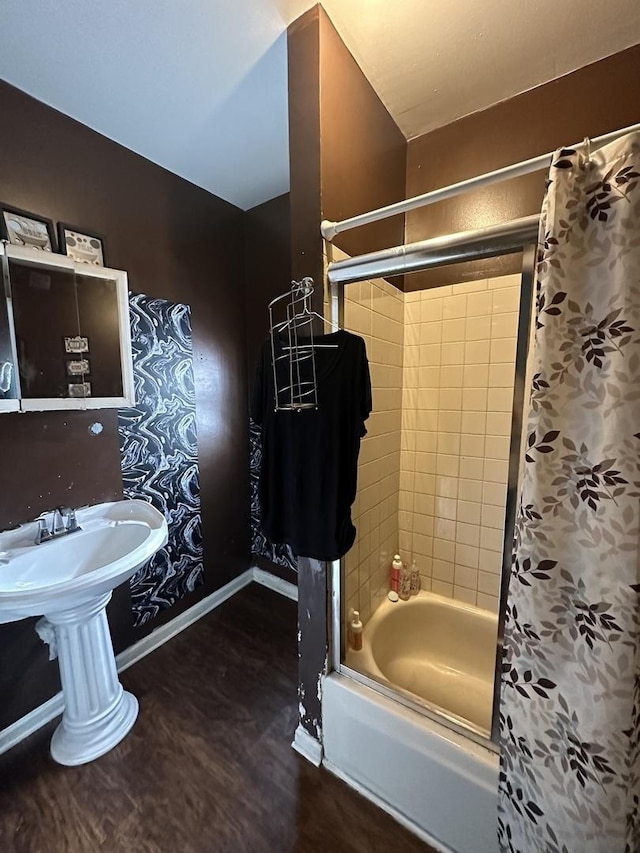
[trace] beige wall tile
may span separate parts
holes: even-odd
[[[465,341],[485,340],[490,338],[491,324],[491,319],[488,315],[484,317],[476,317],[470,318],[465,321]]]
[[[464,364],[463,383],[464,388],[480,388],[484,389],[488,387],[489,364]]]
[[[506,484],[508,481],[508,461],[488,459],[484,461],[484,472],[483,477],[485,481],[502,484]]]
[[[520,297],[520,288],[516,285],[503,288],[498,288],[493,290],[493,314],[499,314],[509,312],[517,312],[519,307]]]
[[[489,364],[490,358],[490,340],[477,340],[473,341],[465,342],[465,356],[464,354],[465,365],[470,364],[474,365],[485,364]]]
[[[459,565],[456,565],[454,571],[454,585],[461,586],[470,589],[476,590],[478,582],[478,570]]]
[[[493,314],[491,321],[491,337],[495,338],[516,337],[518,326],[518,315],[516,311],[502,314]]]
[[[441,346],[441,363],[443,366],[458,365],[462,365],[464,362],[464,344],[461,340],[460,342],[444,342]]]
[[[478,281],[464,282],[456,284],[456,291],[460,293],[474,293],[488,290],[487,289],[487,280],[480,280]]]
[[[466,410],[462,412],[461,427],[461,432],[462,436],[473,436],[478,435],[484,437],[486,433],[486,428],[487,412],[478,410],[474,411]],[[484,447],[482,453],[484,453]]]
[[[365,620],[387,593],[392,553],[399,548],[405,560],[417,559],[425,589],[497,611],[508,462],[519,295],[519,275],[404,294],[384,281],[360,283],[347,289],[345,318],[367,341],[376,409],[368,425],[369,435],[362,445],[359,490],[354,512],[359,540],[347,560],[348,600],[357,602]]]
[[[515,375],[515,361],[510,363],[498,363],[490,365],[489,378],[489,387],[513,388]]]
[[[459,476],[463,478],[475,480],[483,480],[485,477],[485,467],[483,458],[467,457],[460,457]]]
[[[500,506],[496,506],[487,504],[482,504],[481,522],[484,527],[496,528],[502,531],[504,530],[505,516],[505,510],[504,505]]]
[[[467,306],[466,316],[471,317],[486,316],[491,314],[492,310],[492,294],[486,291],[475,293],[467,296]]]
[[[480,458],[484,457],[485,436],[484,429],[479,434],[472,434],[467,431],[462,432],[461,437],[461,454],[464,456],[471,456]],[[474,420],[465,421],[463,414],[463,430],[467,424],[477,422]],[[484,427],[486,418],[483,417],[482,423]],[[474,414],[478,417],[481,413],[476,411]]]
[[[479,481],[461,478],[459,481],[459,489],[458,494],[461,499],[482,503],[483,485],[482,481]]]
[[[484,572],[478,572],[478,591],[497,597],[499,595],[500,587],[500,579],[497,574]]]
[[[457,477],[459,474],[461,460],[457,455],[441,454],[437,454],[436,459],[436,473],[439,475],[451,477]]]
[[[499,601],[498,597],[491,596],[478,592],[477,597],[477,606],[482,609],[487,610],[498,615],[499,611]]]
[[[477,600],[477,596],[476,591],[455,585],[453,595],[454,600],[459,601],[476,606]]]
[[[465,566],[471,569],[477,570],[479,562],[479,548],[458,543],[455,546],[455,551],[454,560],[457,565]]]
[[[482,493],[482,502],[486,504],[491,504],[497,506],[504,507],[506,503],[507,489],[505,484],[487,482],[483,484]]]
[[[454,577],[454,564],[455,563],[440,559],[434,559],[432,565],[432,574],[434,581],[445,582],[452,584]],[[439,593],[443,595],[447,593]]]
[[[442,342],[442,324],[440,321],[430,322],[421,324],[420,331],[420,344],[438,344]],[[509,334],[513,335],[513,330],[511,330]],[[428,364],[428,361],[423,361],[422,363]]]
[[[434,593],[450,599],[453,598],[453,584],[434,579],[432,581],[432,592]]]
[[[466,523],[477,525],[481,523],[481,514],[483,519],[482,523],[484,523],[484,517],[482,513],[482,504],[472,501],[458,500],[457,507],[457,520]],[[487,510],[497,508],[487,506]]]
[[[429,300],[433,298],[437,298],[447,296],[452,294],[452,286],[450,285],[427,289],[421,291],[422,300]]]
[[[421,301],[421,322],[425,323],[437,321],[443,319],[443,297]]]
[[[435,559],[443,560],[450,563],[455,563],[456,543],[449,541],[435,538],[433,542],[433,555]]]
[[[492,363],[502,363],[507,362],[514,363],[516,352],[516,337],[504,338],[492,339],[490,351],[490,359]]]
[[[483,549],[495,551],[501,554],[503,545],[503,533],[500,529],[494,528],[483,527],[480,532],[480,547]]]
[[[440,387],[447,388],[462,388],[463,384],[463,368],[462,364],[456,365],[445,365],[443,361],[443,365],[439,369],[438,380]]]
[[[463,319],[467,316],[467,296],[464,294],[460,294],[455,291],[457,295],[452,295],[444,298],[443,303],[443,320],[458,318]]]
[[[441,388],[439,394],[439,408],[447,410],[458,410],[462,408],[462,400],[463,390],[460,388]],[[499,389],[497,390],[501,391],[504,389]]]
[[[502,554],[499,552],[485,548],[480,548],[479,553],[479,557],[478,568],[484,572],[491,572],[495,574],[500,574],[502,567]]]
[[[510,443],[511,437],[509,436],[493,436],[489,435],[486,437],[485,450],[485,454],[487,459],[503,460],[509,456]]]
[[[486,430],[488,435],[494,435],[509,436],[511,431],[511,412],[493,412],[491,411],[487,413]]]
[[[513,407],[513,388],[491,388],[488,390],[487,407],[489,411],[511,412]]]
[[[481,529],[478,524],[471,524],[458,521],[456,527],[456,542],[476,547],[480,546],[480,537]]]

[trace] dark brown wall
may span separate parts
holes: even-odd
[[[246,318],[246,337],[249,377],[253,376],[260,348],[269,333],[269,320],[268,305],[271,300],[287,291],[291,284],[291,221],[290,198],[288,193],[251,209],[244,214],[244,255]]]
[[[408,145],[407,178],[407,198],[509,165],[578,142],[588,135],[594,137],[637,122],[640,115],[640,86],[634,84],[640,71],[640,49],[639,45],[410,141]],[[469,193],[407,215],[407,242],[485,226],[539,212],[543,198],[546,170]],[[463,280],[469,280],[518,271],[520,262],[519,255],[438,269],[406,276],[406,289],[411,290]]]
[[[118,589],[108,611],[117,652],[240,573],[249,566],[247,392],[242,281],[242,214],[238,209],[170,173],[5,84],[0,84],[0,198],[6,203],[105,235],[111,266],[128,271],[130,290],[192,305],[194,359],[206,584],[139,632],[133,632],[127,586]],[[122,496],[116,412],[102,411],[94,413],[0,414],[0,445],[3,455],[0,477],[0,529],[31,517],[58,504],[82,505]],[[57,689],[57,664],[48,664],[46,650],[34,633],[31,620],[0,627],[0,729],[47,698]],[[97,420],[106,426],[102,434],[91,438],[87,426]]]
[[[406,140],[345,46],[323,9],[316,5],[290,26],[288,33],[289,102],[289,129],[291,192],[292,276],[297,279],[310,274],[317,283],[323,280],[322,243],[319,226],[322,219],[339,220],[404,198],[406,174]],[[340,235],[333,242],[350,255],[396,245],[404,240],[404,217],[395,218]],[[320,309],[320,294],[315,308]]]
[[[405,199],[407,141],[344,44],[324,10],[319,10],[320,48],[320,130],[322,218],[336,221]],[[350,255],[394,246],[404,242],[404,216],[401,215],[338,235],[333,242]]]
[[[321,203],[320,156],[320,54],[319,7],[315,6],[289,26],[288,35],[289,140],[292,278],[298,280],[306,276],[312,276],[315,282],[321,282],[323,275],[322,246],[319,224],[322,218]]]
[[[287,291],[291,283],[291,219],[289,194],[284,194],[244,213],[244,256],[246,315],[246,338],[249,383],[251,383],[261,345],[269,335],[269,320],[268,305],[271,300]],[[252,555],[252,563],[292,583],[297,583],[297,573],[277,565],[258,555]]]

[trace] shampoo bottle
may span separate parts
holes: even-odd
[[[391,573],[390,590],[399,593],[400,587],[400,578],[403,564],[399,554],[395,554],[391,566]]]
[[[362,646],[363,638],[362,639],[363,624],[360,618],[359,611],[353,611],[351,625],[350,623],[352,649],[356,651],[362,650]]]

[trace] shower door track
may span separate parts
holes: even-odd
[[[357,281],[415,271],[518,252],[523,252],[515,373],[516,377],[514,392],[500,591],[500,599],[491,732],[489,738],[470,724],[461,723],[438,708],[433,708],[393,686],[389,687],[342,664],[345,651],[343,626],[346,618],[345,605],[342,595],[343,561],[338,560],[331,562],[330,603],[331,627],[330,631],[329,668],[351,678],[493,750],[498,750],[500,683],[506,605],[511,566],[511,554],[516,516],[516,505],[519,483],[525,392],[525,373],[529,346],[534,285],[539,216],[532,216],[488,228],[459,233],[424,241],[405,248],[419,247],[417,254],[403,254],[396,249],[356,257],[328,266],[329,289],[329,320],[342,326],[343,317],[344,285]],[[402,266],[405,257],[411,257],[411,267]],[[340,275],[331,275],[338,267]]]

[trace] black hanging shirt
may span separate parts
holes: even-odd
[[[352,547],[356,532],[351,520],[351,507],[356,495],[358,457],[361,438],[367,433],[364,424],[372,409],[370,376],[364,339],[341,330],[314,338],[317,393],[317,408],[298,411],[275,411],[274,381],[270,338],[263,344],[251,396],[251,418],[262,427],[262,458],[259,487],[263,531],[272,542],[290,545],[296,555],[327,561],[338,559]],[[278,366],[278,389],[288,383],[288,359],[278,360],[287,341],[276,338],[276,362]],[[333,344],[331,348],[321,348],[317,344]],[[280,364],[284,375],[280,381]]]

